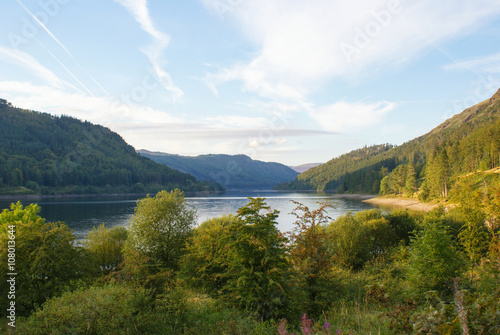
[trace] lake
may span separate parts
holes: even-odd
[[[241,192],[228,192],[218,195],[203,197],[186,197],[187,204],[197,211],[197,220],[198,224],[210,218],[217,217],[230,213],[236,214],[237,209],[249,203],[247,197],[264,197],[268,206],[279,211],[280,215],[277,220],[279,229],[284,232],[292,229],[296,218],[289,213],[297,206],[291,200],[297,201],[307,206],[312,210],[319,207],[318,202],[330,201],[335,207],[328,209],[328,215],[333,218],[343,215],[349,211],[358,211],[375,208],[375,205],[365,203],[356,198],[323,193],[306,193],[267,191],[245,191]],[[78,238],[82,238],[94,227],[103,224],[108,227],[120,225],[125,226],[133,214],[138,197],[134,196],[94,196],[90,197],[50,198],[36,200],[30,199],[21,201],[25,206],[35,202],[41,207],[40,215],[50,221],[63,221],[74,231]],[[12,200],[0,200],[0,210],[8,208]]]

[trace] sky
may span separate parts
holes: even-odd
[[[0,96],[17,106],[58,115],[64,114],[105,126],[118,133],[134,148],[190,156],[205,154],[245,154],[254,159],[277,162],[292,166],[308,163],[325,162],[346,152],[368,145],[388,143],[398,145],[424,134],[463,109],[489,98],[500,88],[500,0],[181,0],[3,0],[0,15]]]

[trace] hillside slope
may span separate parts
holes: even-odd
[[[282,164],[265,162],[254,160],[247,156],[243,155],[204,155],[193,157],[174,155],[143,150],[138,150],[140,154],[153,160],[156,162],[164,164],[174,169],[191,174],[201,181],[205,180],[219,183],[228,189],[270,189],[276,184],[293,180],[299,173]]]
[[[387,176],[399,166],[412,163],[411,168],[419,186],[428,178],[430,184],[432,169],[438,168],[438,164],[444,165],[445,178],[480,169],[494,168],[499,162],[499,145],[500,138],[498,133],[500,114],[500,89],[491,98],[469,108],[447,120],[426,134],[399,146],[383,145],[377,145],[356,150],[333,159],[317,167],[312,168],[301,174],[294,181],[276,186],[275,189],[311,189],[335,191],[341,193],[379,193],[382,179]]]
[[[57,117],[49,114],[12,107],[6,100],[0,99],[0,194],[27,193],[43,194],[76,193],[104,193],[147,192],[162,189],[171,189],[176,187],[188,191],[211,190],[205,183],[198,183],[193,176],[173,170],[141,156],[117,134],[104,127],[65,116]]]

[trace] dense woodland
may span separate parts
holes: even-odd
[[[195,176],[197,180],[205,180],[215,182],[222,185],[227,189],[271,189],[275,184],[294,180],[298,173],[283,164],[253,160],[249,157],[244,155],[229,155],[215,154],[192,157],[159,153],[155,153],[143,150],[139,150],[140,154],[158,163],[164,164],[172,168]]]
[[[333,220],[327,216],[327,209],[335,203],[318,203],[317,208],[309,208],[297,202],[293,212],[297,219],[292,232],[278,232],[276,219],[279,213],[267,206],[264,198],[253,198],[234,215],[213,218],[194,228],[195,212],[185,205],[183,193],[177,190],[141,199],[127,227],[97,227],[82,241],[75,243],[76,238],[63,222],[49,223],[37,215],[40,209],[36,204],[25,207],[18,203],[0,213],[0,245],[4,246],[15,233],[16,250],[15,330],[6,323],[13,320],[7,307],[12,298],[0,296],[1,331],[21,334],[281,334],[498,334],[500,330],[500,186],[490,187],[489,197],[476,197],[471,189],[464,189],[462,198],[453,209],[438,208],[428,213],[397,210],[387,213],[376,210],[348,213]],[[7,248],[0,248],[0,290],[7,293],[8,288]]]
[[[169,168],[141,156],[117,134],[104,127],[63,115],[59,117],[43,113],[15,108],[3,99],[0,104],[0,194],[45,194],[66,193],[79,194],[141,192],[157,191],[161,189],[172,189],[176,187],[188,191],[210,191],[215,183],[200,183],[192,176]]]
[[[367,147],[347,153],[324,164],[300,174],[295,181],[275,186],[278,189],[307,189],[335,191],[339,193],[354,193],[391,194],[411,196],[419,195],[420,199],[425,200],[447,198],[461,176],[471,173],[480,173],[487,174],[487,171],[500,167],[500,89],[493,97],[477,105],[471,107],[449,119],[427,134],[396,147],[387,144]],[[498,174],[475,179],[494,179]]]

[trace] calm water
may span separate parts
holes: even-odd
[[[266,202],[271,208],[280,211],[278,219],[278,226],[281,231],[287,231],[291,229],[296,218],[289,214],[296,206],[291,200],[300,202],[312,209],[319,207],[318,202],[330,201],[335,207],[328,210],[328,215],[334,219],[350,210],[354,212],[376,207],[356,199],[344,198],[335,195],[319,193],[292,193],[265,191],[256,192],[243,192],[228,192],[221,195],[206,197],[186,197],[186,203],[197,211],[198,224],[210,218],[217,217],[230,213],[236,214],[236,210],[248,203],[247,197],[266,197]],[[63,221],[72,229],[79,238],[83,238],[93,227],[102,223],[109,227],[120,225],[125,225],[133,214],[136,203],[137,197],[122,196],[118,197],[88,197],[33,200],[22,200],[23,206],[35,202],[42,207],[41,216],[50,221]],[[0,200],[0,210],[8,207],[12,201]]]

